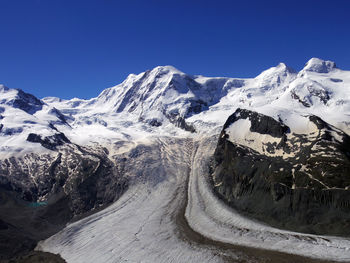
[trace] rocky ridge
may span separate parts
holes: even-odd
[[[224,126],[216,148],[212,170],[213,187],[217,194],[230,205],[249,215],[278,227],[301,232],[334,235],[349,235],[350,213],[350,138],[347,134],[328,124],[318,117],[313,115],[305,117],[313,128],[303,134],[296,134],[280,120],[276,120],[268,116],[244,109],[237,109],[235,113],[229,117]]]

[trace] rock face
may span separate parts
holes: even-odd
[[[111,203],[120,197],[128,186],[128,180],[118,172],[117,164],[109,159],[104,149],[94,149],[82,147],[65,142],[64,146],[55,145],[52,154],[38,154],[32,153],[16,158],[11,157],[0,161],[0,260],[24,254],[33,249],[38,241],[46,238],[63,228],[66,223],[91,211],[95,211]],[[54,142],[48,143],[42,140],[36,142],[46,145],[52,146]],[[58,137],[64,140],[63,134]]]
[[[43,138],[39,135],[32,133],[30,133],[27,138],[27,141],[35,143],[39,143],[44,147],[50,150],[55,150],[57,146],[60,146],[66,143],[70,143],[69,139],[62,133],[58,133],[51,136],[48,136]]]
[[[280,120],[278,121],[268,116],[247,110],[237,109],[235,113],[228,118],[221,133],[215,153],[212,171],[212,180],[214,189],[218,196],[232,206],[247,214],[272,225],[296,231],[321,234],[341,235],[350,236],[350,139],[348,135],[326,123],[316,116],[308,116],[309,126],[313,124],[313,129],[304,134],[296,134]]]

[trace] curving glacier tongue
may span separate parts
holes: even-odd
[[[151,150],[144,153],[142,144],[134,147],[135,158],[128,160],[127,172],[141,174],[133,186],[116,202],[102,211],[69,225],[63,230],[46,240],[39,243],[36,249],[60,254],[67,262],[223,262],[231,261],[258,262],[321,262],[317,259],[348,262],[350,258],[350,240],[343,238],[303,234],[276,229],[247,218],[229,208],[214,196],[207,181],[207,163],[213,153],[213,148],[217,140],[216,136],[195,142],[189,139],[159,138],[148,144]],[[139,150],[144,154],[136,154]]]

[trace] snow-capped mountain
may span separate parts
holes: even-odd
[[[48,105],[34,96],[19,90],[10,89],[0,84],[0,94],[1,98],[0,105],[0,134],[1,132],[0,141],[0,156],[6,156],[11,155],[11,153],[17,154],[38,151],[44,151],[46,147],[40,147],[32,142],[41,142],[40,137],[47,138],[47,146],[52,142],[51,147],[54,147],[55,142],[57,139],[57,143],[62,144],[68,140],[61,140],[56,136],[61,136],[59,130],[66,130],[70,129],[69,125],[66,121],[65,117],[60,113],[60,111]],[[38,135],[35,139],[32,134]]]
[[[344,71],[335,67],[334,62],[312,58],[300,72],[295,72],[283,64],[280,64],[276,67],[266,70],[254,79],[245,80],[245,85],[239,89],[233,90],[218,103],[209,109],[208,111],[190,118],[189,122],[200,123],[204,120],[209,120],[213,125],[217,119],[215,116],[220,112],[220,116],[226,116],[225,120],[234,112],[233,108],[244,108],[248,109],[271,116],[277,120],[281,118],[291,127],[295,127],[295,129],[305,129],[302,127],[298,127],[299,123],[295,118],[299,118],[299,116],[312,115],[318,116],[325,121],[341,129],[349,134],[350,130],[349,117],[350,104],[348,99],[350,95],[349,84],[350,84],[349,71]],[[220,122],[221,127],[224,122]]]
[[[190,199],[186,212],[188,224],[208,238],[209,234],[197,226],[209,223],[209,219],[199,222],[193,212],[205,214],[200,208],[208,206],[209,187],[228,204],[245,212],[262,212],[252,201],[245,201],[251,192],[253,201],[266,196],[273,213],[280,210],[287,217],[284,208],[303,203],[285,201],[299,197],[309,203],[310,207],[301,206],[297,209],[300,221],[285,220],[285,224],[268,223],[296,230],[295,225],[305,221],[301,210],[320,205],[317,213],[330,206],[339,220],[349,220],[341,215],[349,207],[348,194],[349,188],[350,72],[337,68],[334,62],[313,58],[298,72],[281,63],[263,72],[254,78],[220,78],[188,75],[170,66],[161,66],[139,74],[131,74],[120,84],[102,91],[97,97],[86,100],[76,98],[68,100],[52,97],[39,99],[22,91],[0,86],[0,189],[4,189],[4,200],[15,198],[17,208],[27,213],[28,222],[16,221],[17,215],[5,205],[1,207],[0,227],[7,229],[5,235],[10,244],[17,244],[18,239],[27,238],[26,249],[32,249],[38,240],[46,238],[64,227],[65,223],[117,201],[104,215],[112,220],[123,218],[123,211],[129,215],[138,210],[143,211],[131,221],[136,232],[131,234],[130,245],[138,235],[141,240],[138,254],[125,255],[128,259],[140,260],[150,234],[139,234],[142,230],[153,232],[154,228],[145,227],[148,221],[172,222],[172,214],[179,213],[173,200],[182,200],[180,194],[186,195],[187,181],[189,177],[188,197],[199,198],[193,188],[205,192],[204,205],[198,207]],[[88,242],[86,238],[101,242],[99,253],[110,263],[116,248],[103,245],[104,239],[112,244],[115,238],[107,228],[102,238],[98,231],[105,222],[102,217],[97,216],[77,224],[78,232],[69,227],[56,237],[41,245],[41,249],[63,253],[70,263],[83,256],[88,262],[92,254],[77,243],[68,243],[66,238],[76,234],[77,241]],[[331,232],[323,231],[325,227],[308,228],[301,225],[299,231],[340,234],[343,222],[339,222]],[[257,239],[245,245],[271,249],[260,242],[265,232],[259,232]],[[206,188],[202,185],[195,186],[201,179],[195,176],[200,170],[211,183]],[[242,236],[241,222],[233,221],[231,229],[241,229],[232,237]],[[39,235],[36,227],[41,218],[48,220]],[[129,239],[126,225],[114,227],[126,235],[124,241]],[[333,250],[326,250],[333,257],[342,249],[335,245]],[[165,246],[172,247],[172,239],[157,240]],[[38,213],[27,207],[33,204],[41,206]],[[308,243],[310,239],[302,237],[301,240],[316,250],[316,245]],[[289,252],[286,246],[275,246],[278,251]],[[197,252],[188,258],[204,260]],[[278,241],[290,242],[293,233]],[[219,224],[220,219],[216,218],[215,224],[230,225],[226,222]],[[172,225],[173,232],[166,234],[173,237],[176,231]],[[345,260],[347,252],[338,258]],[[201,153],[199,149],[206,149],[207,153]],[[271,204],[279,201],[277,208]],[[169,225],[162,225],[164,232]],[[343,246],[350,246],[345,239]],[[242,203],[234,202],[241,197]],[[304,250],[292,252],[297,254]],[[126,222],[118,221],[122,225]]]
[[[80,144],[88,144],[94,142],[106,144],[115,139],[132,140],[145,137],[149,134],[168,134],[184,136],[183,130],[200,133],[218,133],[226,120],[238,107],[253,110],[284,121],[288,126],[303,130],[301,116],[314,115],[350,134],[350,88],[350,73],[335,67],[334,62],[312,58],[299,73],[282,63],[263,72],[255,78],[249,79],[227,78],[212,78],[188,75],[170,66],[157,67],[137,75],[130,74],[125,81],[114,87],[106,89],[98,96],[89,100],[73,99],[67,100],[51,97],[40,100],[24,92],[1,87],[2,132],[6,135],[12,134],[11,138],[3,138],[1,145],[3,152],[19,151],[30,146],[25,141],[29,133],[37,130],[44,136],[51,136],[60,131],[71,141]]]
[[[114,137],[126,139],[139,137],[138,131],[141,130],[143,135],[145,129],[149,132],[172,134],[182,133],[173,126],[193,132],[195,131],[194,127],[186,123],[186,119],[199,113],[205,111],[212,105],[218,103],[221,98],[227,95],[228,91],[242,86],[244,81],[239,79],[219,78],[207,78],[199,76],[190,76],[170,66],[156,67],[156,68],[136,75],[132,74],[128,76],[126,80],[117,86],[104,90],[98,97],[87,100],[74,99],[63,101],[57,98],[43,98],[46,103],[55,107],[74,120],[70,123],[72,127],[79,129],[82,127],[88,127],[94,131],[91,135],[91,138],[86,141],[95,140],[96,134],[107,133],[110,135],[105,137]],[[131,125],[135,128],[125,130],[124,127],[130,127]]]

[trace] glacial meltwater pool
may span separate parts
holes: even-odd
[[[29,207],[33,207],[34,208],[43,206],[47,205],[47,202],[45,201],[41,202],[32,202],[28,204]]]

